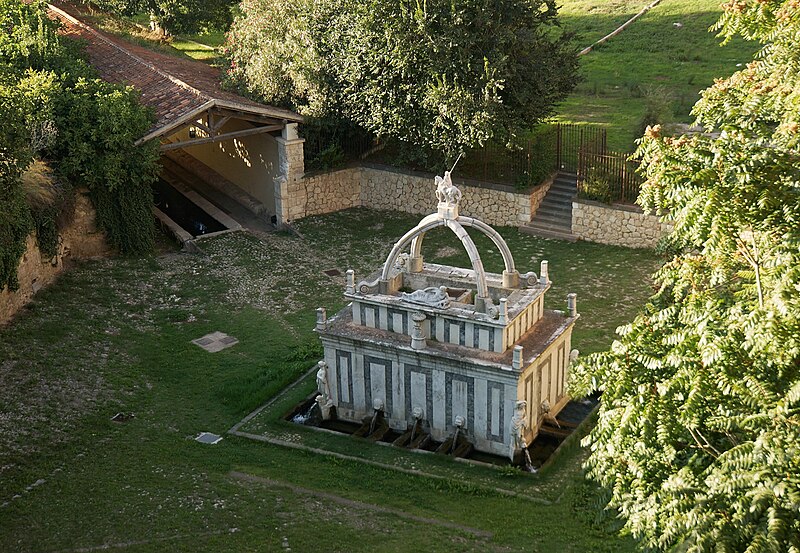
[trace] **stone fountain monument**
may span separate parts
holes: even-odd
[[[578,317],[574,293],[567,296],[567,312],[544,310],[544,297],[550,286],[547,261],[541,261],[540,274],[518,272],[506,242],[492,227],[476,219],[459,215],[460,190],[453,185],[448,171],[436,179],[437,212],[425,217],[395,244],[382,267],[372,278],[356,284],[352,269],[348,271],[345,296],[351,303],[329,320],[323,308],[318,309],[316,329],[324,346],[324,361],[320,361],[317,379],[320,395],[316,398],[323,416],[356,422],[365,421],[380,415],[388,426],[401,433],[422,429],[438,442],[465,440],[479,451],[517,458],[536,436],[545,418],[552,421],[568,400],[565,389],[571,357],[571,332]],[[423,262],[422,247],[425,233],[443,225],[457,235],[469,255],[472,268],[460,268]],[[502,274],[486,273],[477,248],[465,226],[486,235],[500,251],[505,267]]]

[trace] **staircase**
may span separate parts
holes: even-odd
[[[523,232],[547,238],[551,238],[575,242],[576,238],[572,234],[571,226],[572,216],[572,200],[577,192],[577,175],[570,173],[559,172],[550,188],[530,222],[519,229]]]

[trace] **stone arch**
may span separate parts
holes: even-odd
[[[469,217],[460,216],[456,219],[461,225],[475,228],[484,234],[493,242],[500,252],[504,262],[506,272],[510,274],[515,272],[515,263],[510,250],[505,241],[497,231],[487,224],[480,220]],[[424,239],[425,231],[415,237],[411,244],[411,251],[410,256],[413,258],[419,258],[421,254],[422,243]]]
[[[489,298],[488,286],[483,265],[477,248],[469,235],[459,221],[440,218],[438,214],[433,214],[422,219],[419,224],[404,235],[394,246],[386,260],[381,276],[384,281],[389,279],[391,269],[395,264],[400,254],[405,247],[430,230],[439,226],[446,226],[455,233],[464,246],[470,258],[473,270],[475,272],[477,291],[477,297],[484,299]]]

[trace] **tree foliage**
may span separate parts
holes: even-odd
[[[381,136],[390,136],[450,153],[494,139],[508,140],[552,114],[554,104],[565,97],[577,82],[577,60],[570,36],[558,30],[554,0],[469,0],[458,2],[439,0],[392,1],[382,0],[245,0],[229,35],[228,50],[231,77],[267,102],[284,105],[310,116],[340,115]]]
[[[44,4],[27,4],[18,0],[0,0],[0,104],[5,122],[0,128],[0,288],[17,286],[16,270],[28,234],[35,229],[42,249],[53,252],[59,206],[69,205],[70,190],[81,187],[88,188],[98,213],[98,221],[112,244],[125,253],[142,253],[150,251],[153,245],[152,194],[149,186],[156,177],[157,144],[134,147],[134,143],[151,125],[153,116],[138,103],[138,95],[133,89],[108,83],[97,78],[72,43],[56,34],[58,25],[47,16]],[[55,171],[57,189],[45,195],[63,200],[59,205],[35,205],[26,189],[24,176],[35,159],[49,160]]]
[[[587,473],[610,491],[610,507],[620,510],[628,529],[650,549],[698,552],[800,552],[800,153],[798,147],[800,112],[800,6],[796,0],[732,0],[726,4],[718,27],[725,38],[737,33],[764,44],[753,63],[705,91],[693,112],[709,134],[676,138],[661,136],[659,127],[649,128],[638,149],[647,178],[639,202],[676,222],[671,244],[679,253],[656,274],[657,291],[641,315],[618,331],[620,336],[609,351],[589,358],[575,369],[572,386],[577,394],[596,388],[604,391],[599,422],[586,441],[591,449]]]
[[[90,1],[86,2],[118,15],[132,16],[141,13],[149,14],[152,22],[156,29],[168,34],[187,33],[195,33],[206,29],[221,30],[227,29],[233,18],[232,10],[237,0],[94,0]]]

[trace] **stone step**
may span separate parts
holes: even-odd
[[[568,187],[577,188],[577,180],[556,178],[553,182],[552,186],[564,187]]]
[[[531,220],[531,223],[544,225],[564,230],[571,231],[571,219],[562,215],[554,216],[556,215],[538,214]]]
[[[571,209],[572,203],[572,197],[567,198],[567,197],[562,198],[558,197],[548,196],[540,203],[540,207],[545,206],[560,209]]]
[[[572,206],[572,202],[568,201],[558,202],[551,199],[548,202],[546,198],[539,206],[537,210],[534,214],[541,212],[542,213],[549,213],[565,215],[569,218],[571,218]]]
[[[534,213],[533,219],[543,216],[565,221],[571,221],[572,213],[570,207],[560,208],[556,208],[548,206],[540,206],[538,210]]]
[[[563,198],[570,198],[576,195],[578,191],[574,188],[570,189],[552,189],[552,188],[548,191],[547,196]]]
[[[546,225],[540,225],[532,222],[526,225],[519,227],[520,231],[527,234],[539,236],[544,238],[557,239],[572,242],[577,242],[576,238],[572,233],[559,228]]]
[[[576,194],[577,190],[574,188],[568,188],[560,189],[562,188],[555,189],[551,187],[547,194],[547,196],[561,197],[570,198]]]

